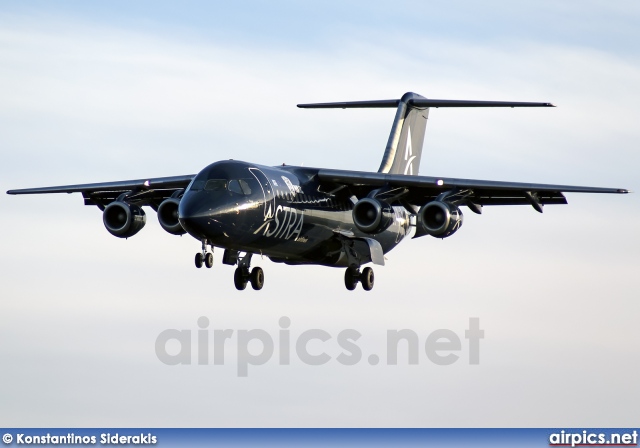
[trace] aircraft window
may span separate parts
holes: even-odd
[[[198,181],[193,180],[191,184],[188,189],[190,191],[197,191],[202,190],[205,184],[205,181],[200,180]]]
[[[229,191],[235,193],[240,194],[244,194],[241,188],[238,180],[231,180],[228,185],[228,187]]]
[[[227,181],[223,179],[211,179],[206,182],[206,183],[204,187],[205,190],[210,191],[217,191],[226,190],[227,186]]]
[[[240,186],[242,190],[245,195],[250,195],[251,193],[251,189],[248,183],[248,182],[243,179],[240,179],[239,182]]]

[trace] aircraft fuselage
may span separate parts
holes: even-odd
[[[365,238],[374,239],[379,242],[384,254],[394,248],[409,233],[409,215],[402,205],[394,207],[395,220],[388,228],[377,234],[367,234],[360,232],[354,224],[352,216],[353,203],[347,198],[340,199],[322,190],[315,177],[317,169],[301,167],[269,167],[237,161],[221,161],[209,165],[198,174],[186,189],[179,206],[179,219],[182,226],[190,235],[199,240],[206,240],[212,245],[233,250],[266,255],[274,261],[292,264],[318,264],[330,266],[348,266],[348,260],[343,249],[345,240],[355,245],[356,254],[369,254]],[[363,264],[372,260],[369,255],[364,255]]]

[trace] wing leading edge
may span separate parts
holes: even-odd
[[[563,193],[592,193],[625,194],[630,192],[626,189],[560,185],[464,179],[426,176],[415,176],[329,169],[319,169],[318,179],[332,188],[347,186],[358,191],[365,195],[373,188],[388,188],[390,196],[402,198],[403,203],[419,206],[446,193],[450,199],[468,205],[531,205],[540,213],[544,204],[567,204]]]
[[[112,191],[122,191],[160,189],[172,189],[185,188],[191,181],[195,175],[184,175],[180,176],[164,177],[97,183],[93,183],[45,187],[10,190],[6,193],[12,195],[33,194],[66,193],[73,193],[77,192],[88,193]]]
[[[347,185],[380,186],[387,185],[426,188],[443,191],[456,187],[463,188],[474,188],[499,190],[540,191],[555,192],[604,193],[624,194],[629,193],[628,189],[575,186],[529,183],[479,180],[424,176],[411,176],[394,174],[328,169],[319,169],[318,174],[319,179],[323,181]]]
[[[187,187],[195,175],[176,176],[107,182],[33,188],[8,190],[6,194],[15,195],[65,193],[82,193],[86,205],[96,205],[102,208],[123,194],[127,193],[127,201],[139,205],[149,205],[156,208],[162,200],[167,198],[177,191]]]

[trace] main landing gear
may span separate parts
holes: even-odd
[[[255,290],[261,290],[264,285],[264,273],[261,267],[255,267],[250,271],[250,263],[252,255],[251,253],[246,253],[243,258],[238,258],[237,262],[238,266],[234,273],[234,284],[237,290],[245,290],[247,283],[251,283],[252,288]]]
[[[352,266],[347,268],[345,272],[345,285],[347,289],[351,291],[355,289],[359,281],[361,283],[364,290],[369,291],[373,288],[374,284],[374,273],[372,268],[368,267],[364,268],[361,273],[358,267]]]
[[[252,288],[255,290],[259,290],[263,288],[264,284],[264,273],[261,267],[255,267],[250,271],[250,264],[253,253],[245,253],[245,255],[241,257],[239,251],[227,249],[225,250],[222,262],[227,265],[238,265],[234,273],[234,284],[237,290],[242,290],[246,289],[247,283],[251,283]]]
[[[211,268],[213,265],[213,246],[211,246],[211,252],[208,251],[208,244],[207,240],[202,240],[202,251],[195,255],[195,264],[196,268],[201,268],[204,264],[207,268]]]
[[[261,290],[264,285],[264,271],[259,267],[250,268],[252,253],[246,253],[242,258],[238,251],[226,249],[224,252],[222,263],[228,265],[237,265],[234,275],[234,284],[237,290],[245,290],[249,282],[254,290]],[[213,265],[213,247],[211,244],[211,251],[207,251],[209,245],[207,240],[202,240],[202,252],[198,252],[195,256],[195,264],[197,268],[201,268],[203,264],[210,269]]]
[[[255,290],[260,290],[264,285],[264,273],[261,267],[254,267],[250,272],[248,267],[239,267],[235,269],[234,278],[234,284],[237,290],[243,290],[247,287],[247,283],[251,283],[252,288]]]

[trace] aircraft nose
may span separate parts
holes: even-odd
[[[182,226],[189,234],[198,239],[202,239],[206,238],[213,239],[224,234],[224,226],[221,220],[223,214],[220,209],[209,202],[206,197],[197,192],[187,192],[181,200],[178,209],[178,215],[179,221]]]

